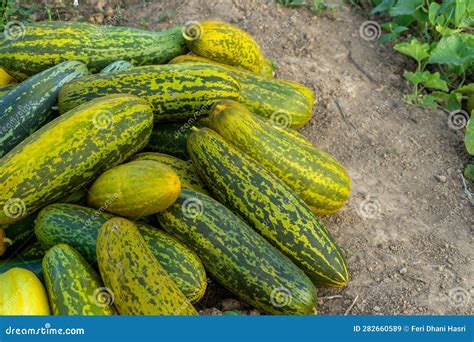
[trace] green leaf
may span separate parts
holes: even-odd
[[[472,116],[471,115],[471,119],[468,122],[466,127],[465,140],[464,139],[465,145],[467,150],[470,155],[474,155],[474,120]]]
[[[440,6],[438,3],[434,2],[432,2],[429,7],[429,20],[432,25],[436,25],[437,23],[436,19]]]
[[[474,83],[471,83],[464,86],[458,88],[454,90],[455,93],[466,94],[473,94],[474,92]]]
[[[429,58],[429,45],[426,43],[422,43],[415,38],[413,38],[410,43],[404,42],[394,45],[394,49],[404,54],[413,58],[418,62],[420,62],[428,58]]]
[[[394,17],[404,15],[412,15],[414,16],[419,7],[423,5],[423,0],[398,0],[396,4],[389,10],[389,14]]]
[[[436,99],[434,96],[429,95],[425,95],[421,97],[419,103],[421,107],[435,109],[437,108],[437,104]]]
[[[417,72],[413,73],[414,72],[405,71],[403,76],[411,82],[416,86],[419,84],[423,84],[427,88],[441,90],[447,92],[449,91],[448,85],[446,81],[441,78],[439,72],[432,73],[428,71],[421,72]]]
[[[459,66],[466,69],[472,64],[474,63],[474,35],[463,33],[459,33],[454,35],[443,37],[431,52],[431,54],[428,63],[433,64],[446,64],[450,66]]]
[[[391,8],[392,8],[395,3],[395,0],[382,0],[376,7],[372,9],[371,14],[386,12]]]
[[[462,26],[462,22],[465,20],[464,15],[466,11],[466,0],[456,0],[455,15],[455,23],[457,27]]]
[[[442,92],[440,91],[435,91],[430,94],[433,96],[437,99],[437,101],[442,103],[443,107],[450,111],[457,111],[461,109],[461,104],[462,96],[459,94]]]
[[[465,168],[464,173],[464,177],[472,182],[474,182],[474,164],[468,164]]]

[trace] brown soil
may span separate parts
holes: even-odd
[[[369,17],[349,6],[344,6],[322,16],[313,16],[306,8],[288,9],[266,1],[218,0],[213,1],[189,0],[185,1],[149,1],[126,5],[118,17],[121,24],[157,30],[194,20],[217,19],[233,23],[249,32],[263,48],[265,54],[279,66],[275,77],[301,82],[314,90],[317,100],[313,120],[300,131],[318,147],[336,156],[349,170],[353,184],[352,195],[347,205],[340,213],[323,219],[346,252],[351,278],[347,286],[341,289],[319,289],[319,308],[321,314],[343,315],[350,307],[349,314],[474,314],[473,234],[474,230],[474,211],[465,194],[460,175],[468,156],[464,150],[462,130],[449,129],[447,114],[440,110],[424,110],[407,105],[402,99],[407,87],[401,75],[410,64],[403,56],[395,54],[391,48],[361,38],[359,27]],[[208,293],[202,303],[202,307],[222,309],[222,300],[233,296],[212,282]],[[206,310],[207,314],[216,314],[216,310]]]

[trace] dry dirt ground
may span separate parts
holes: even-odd
[[[282,7],[267,1],[195,0],[179,1],[145,1],[127,5],[118,17],[121,24],[157,30],[194,20],[215,19],[233,23],[253,35],[267,56],[278,64],[276,77],[301,82],[314,90],[317,99],[313,120],[300,131],[318,147],[336,156],[350,170],[353,186],[352,195],[347,205],[339,214],[322,218],[346,252],[351,278],[346,287],[341,289],[319,289],[319,309],[321,314],[339,315],[344,314],[474,314],[474,273],[473,261],[474,207],[469,204],[461,179],[462,165],[467,159],[462,140],[463,132],[449,128],[447,114],[440,110],[424,110],[407,105],[401,100],[407,86],[400,74],[411,64],[402,56],[394,53],[391,48],[361,38],[359,30],[362,23],[370,18],[363,12],[346,5],[321,16],[314,16],[305,8],[294,9]],[[219,313],[224,299],[233,297],[212,281],[208,293],[201,304],[207,314]],[[224,309],[238,308],[233,301],[225,300]]]

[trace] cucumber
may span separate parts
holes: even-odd
[[[100,228],[97,239],[97,257],[100,273],[104,282],[115,294],[115,304],[118,311],[121,315],[197,315],[196,311],[189,301],[176,285],[162,266],[154,256],[136,227],[132,222],[122,218],[114,218],[109,220]]]
[[[80,78],[68,84],[62,88],[59,97],[59,109],[61,114],[83,103],[99,97],[116,93],[123,93],[132,94],[147,100],[153,107],[156,121],[177,121],[204,116],[208,114],[212,104],[221,99],[236,99],[239,95],[239,83],[224,70],[218,70],[207,64],[192,65],[174,64],[172,65],[165,65],[147,66],[107,73],[97,74]]]
[[[99,229],[107,220],[114,217],[104,212],[90,208],[72,204],[65,204],[55,203],[44,208],[39,212],[35,227],[36,235],[44,247],[49,248],[60,243],[65,243],[75,248],[91,264],[95,264],[97,260],[96,251],[96,240]],[[206,273],[200,259],[187,247],[166,233],[158,229],[142,223],[136,223],[140,233],[155,257],[190,301],[194,303],[200,300],[204,294],[207,283]]]
[[[106,290],[100,278],[97,274],[81,255],[73,248],[65,244],[59,244],[49,249],[44,257],[43,262],[44,277],[52,312],[55,315],[115,315],[116,311],[113,305],[113,293]],[[106,302],[102,302],[105,298],[102,296],[107,296]]]
[[[41,22],[43,23],[25,24],[24,34],[21,39],[13,40],[4,39],[0,45],[0,65],[14,77],[21,80],[25,79],[66,60],[84,62],[92,73],[98,72],[114,61],[124,59],[137,66],[144,65],[162,64],[179,55],[184,54],[188,51],[182,33],[182,27],[177,27],[160,32],[153,32],[118,26],[98,26],[76,22]]]
[[[240,216],[294,261],[309,277],[316,285],[336,287],[341,287],[347,282],[348,276],[345,261],[334,240],[326,228],[316,217],[308,206],[285,184],[281,180],[261,166],[254,160],[227,142],[214,131],[208,128],[197,129],[188,139],[188,151],[196,168],[214,196]]]
[[[158,214],[159,221],[164,229],[192,248],[199,256],[212,276],[228,289],[245,301],[262,310],[276,314],[315,314],[316,297],[315,290],[309,278],[288,259],[243,221],[220,203],[206,195],[187,189],[183,189],[176,203],[162,213]]]
[[[78,77],[89,74],[88,70],[84,64],[74,61],[64,62],[40,73],[21,83],[0,98],[0,158],[4,155],[44,124],[51,119],[51,107],[55,106],[60,89],[67,83]]]
[[[118,94],[91,101],[55,119],[31,135],[0,160],[0,209],[0,224],[12,223],[56,200],[80,189],[93,180],[107,169],[119,164],[146,146],[151,133],[153,116],[151,109],[145,101],[134,96]]]
[[[205,194],[209,194],[201,180],[198,175],[191,161],[185,161],[175,157],[169,155],[158,153],[148,152],[140,153],[132,157],[132,160],[151,160],[159,162],[171,168],[178,176],[180,180],[181,187],[197,191]]]
[[[346,203],[350,193],[350,179],[347,172],[341,164],[330,155],[293,137],[281,132],[251,113],[240,103],[228,100],[224,100],[216,104],[210,116],[210,127],[235,146],[253,158],[269,171],[273,173],[287,184],[305,201],[315,214],[324,215],[335,213]]]
[[[87,201],[89,206],[109,212],[118,215],[137,219],[143,217],[155,214],[168,208],[176,199],[179,195],[181,188],[180,180],[177,174],[169,167],[159,162],[152,160],[135,160],[112,168],[103,173],[92,185],[89,190]]]
[[[30,243],[24,248],[19,251],[18,255],[22,258],[42,258],[46,252],[47,251],[39,241],[35,239],[34,241]]]

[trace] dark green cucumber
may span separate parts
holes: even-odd
[[[67,83],[78,77],[89,74],[85,65],[79,62],[72,61],[62,63],[42,72],[19,84],[5,95],[0,98],[0,157],[1,157],[39,128],[51,118],[51,107],[55,106],[60,89]]]
[[[181,32],[181,26],[159,32],[154,32],[119,26],[97,26],[84,23],[72,22],[44,22],[32,24],[25,24],[25,29],[21,39],[4,39],[0,45],[0,65],[10,74],[20,80],[36,74],[65,60],[84,62],[92,73],[98,72],[114,61],[124,59],[137,66],[144,65],[162,64],[181,54],[185,54],[188,50]]]
[[[113,216],[102,211],[73,204],[64,204],[56,203],[43,208],[39,213],[35,225],[35,232],[38,239],[46,249],[60,243],[65,243],[75,248],[89,263],[93,264],[97,262],[96,249],[96,243],[98,231],[103,224]],[[190,301],[197,302],[204,294],[207,285],[204,267],[198,257],[188,248],[161,230],[141,223],[135,223],[139,230],[154,255],[169,274],[173,280]]]
[[[208,128],[201,128],[192,133],[188,139],[188,151],[196,168],[212,193],[223,203],[238,214],[265,237],[292,259],[311,279],[315,284],[323,286],[341,287],[347,282],[348,276],[345,261],[334,240],[326,228],[315,216],[305,202],[301,199],[284,183],[274,175],[266,170],[254,160],[227,142],[215,132]]]
[[[59,244],[49,249],[43,259],[43,268],[46,287],[53,315],[115,315],[116,311],[113,305],[113,294],[106,290],[99,276],[81,255],[73,248],[65,244]],[[104,302],[104,296],[108,297]]]
[[[208,196],[188,189],[183,189],[177,201],[165,211],[157,215],[160,223],[163,228],[193,249],[200,257],[209,272],[223,285],[242,299],[260,309],[276,314],[315,314],[316,295],[315,289],[309,278],[288,259],[243,221],[220,203]]]
[[[198,127],[205,127],[205,121],[201,119],[189,123],[189,122],[174,122],[155,123],[148,145],[145,149],[148,151],[157,152],[171,155],[184,160],[188,160],[189,158],[186,145],[188,136],[191,134],[193,126]]]
[[[46,252],[47,251],[39,241],[35,239],[34,241],[28,244],[25,248],[21,249],[17,256],[19,256],[23,258],[42,258]]]
[[[134,67],[130,62],[123,60],[119,60],[110,64],[103,69],[102,68],[101,73],[111,72],[121,70],[126,70],[130,69]]]
[[[43,276],[42,257],[33,257],[35,258],[27,257],[17,257],[4,260],[0,260],[0,274],[1,274],[13,268],[20,268],[27,269],[33,272],[37,276],[38,276],[41,280]]]

